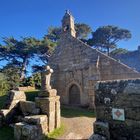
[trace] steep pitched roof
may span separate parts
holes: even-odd
[[[75,39],[80,43],[83,45],[84,45],[90,49],[92,50],[90,51],[95,51],[99,53],[99,54],[105,56],[103,57],[107,57],[107,58],[112,60],[113,61],[114,61],[127,68],[133,71],[134,72],[139,73],[139,72],[125,64],[109,56],[98,50],[94,48],[93,48],[87,44],[83,42],[77,38],[72,37]],[[96,60],[97,62],[100,60]],[[99,59],[99,58],[98,57],[98,59]]]

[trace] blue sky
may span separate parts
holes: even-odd
[[[130,30],[132,34],[132,38],[128,41],[122,41],[118,43],[119,47],[128,48],[126,49],[132,50],[137,49],[137,46],[140,45],[140,8],[140,0],[0,0],[0,38],[3,37],[13,36],[17,39],[22,36],[33,36],[40,39],[43,35],[47,33],[47,28],[50,26],[61,26],[61,20],[63,16],[66,9],[70,10],[75,18],[75,22],[81,22],[89,24],[95,31],[99,26],[108,25],[115,25],[120,27],[125,28]],[[0,39],[0,43],[3,41]]]

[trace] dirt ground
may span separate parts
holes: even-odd
[[[93,133],[93,123],[96,119],[95,118],[87,117],[73,117],[71,118],[61,117],[61,120],[65,127],[65,131],[63,135],[60,137],[57,138],[60,140],[66,140],[81,139],[88,139]]]

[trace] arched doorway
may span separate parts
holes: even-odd
[[[69,91],[69,104],[74,105],[80,105],[80,92],[79,87],[75,84],[74,84],[70,86]]]

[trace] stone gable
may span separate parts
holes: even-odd
[[[68,32],[63,32],[59,41],[58,46],[52,55],[49,59],[49,64],[54,70],[54,74],[52,80],[53,85],[58,91],[58,93],[61,97],[61,103],[67,104],[78,105],[89,106],[94,106],[94,84],[98,81],[106,80],[123,79],[135,78],[140,77],[140,74],[136,71],[124,64],[119,62],[116,60],[104,54],[97,50],[92,48],[75,37],[72,35],[66,33]],[[74,99],[74,95],[75,93],[75,97],[80,99],[78,99]],[[80,100],[80,104],[78,101],[76,104],[76,100],[79,101]],[[74,91],[72,87],[74,87]],[[73,99],[73,103],[71,102]]]
[[[61,93],[61,98],[62,103],[69,104],[69,89],[73,84],[77,84],[79,88],[80,92],[80,96],[81,104],[84,105],[88,105],[91,103],[90,102],[94,101],[94,90],[93,86],[96,82],[97,81],[107,80],[122,79],[135,78],[140,77],[140,74],[136,71],[124,64],[119,62],[116,60],[104,54],[97,50],[92,48],[79,40],[71,36],[64,36],[64,37],[60,39],[59,44],[54,53],[50,58],[49,60],[49,64],[55,69],[54,72],[53,83],[54,87],[58,90],[58,94]]]

